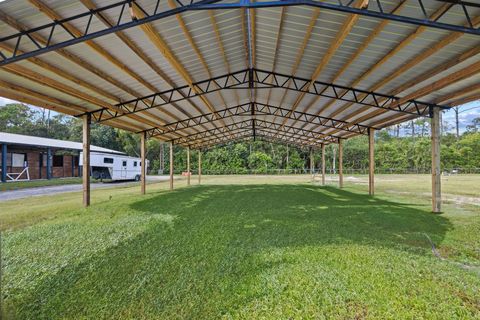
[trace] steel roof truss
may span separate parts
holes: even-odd
[[[130,114],[136,113],[163,106],[172,103],[204,95],[213,92],[225,89],[248,89],[251,84],[252,79],[249,75],[253,74],[253,82],[261,86],[256,89],[265,88],[278,88],[297,91],[353,103],[361,105],[420,116],[429,116],[429,108],[433,106],[445,109],[449,107],[413,100],[403,101],[400,97],[328,83],[316,81],[309,85],[311,80],[258,69],[246,69],[193,83],[194,90],[188,85],[175,88],[121,103],[116,105],[121,112],[110,112],[103,108],[92,112],[92,118],[97,122],[103,122]]]
[[[480,37],[480,29],[473,24],[469,11],[473,8],[478,8],[479,5],[472,2],[457,0],[439,0],[451,4],[450,10],[454,8],[461,8],[456,13],[460,12],[465,16],[466,25],[440,22],[442,18],[430,19],[425,11],[424,0],[412,1],[409,6],[417,6],[417,10],[413,10],[409,12],[423,12],[423,18],[384,12],[383,5],[389,0],[382,0],[370,1],[366,8],[357,8],[354,1],[331,3],[315,0],[278,0],[255,2],[248,0],[241,0],[231,3],[215,0],[205,0],[197,1],[191,0],[185,3],[177,0],[178,7],[160,12],[158,11],[160,0],[156,1],[153,11],[149,11],[136,4],[146,17],[140,19],[130,15],[130,9],[133,0],[123,0],[112,4],[92,10],[86,11],[77,15],[36,27],[1,38],[0,43],[8,41],[16,44],[13,53],[0,52],[0,66],[10,63],[92,39],[188,11],[193,10],[210,10],[215,9],[256,8],[292,6],[304,5],[352,14],[356,14],[406,23],[425,26],[458,32],[474,34]],[[115,24],[111,26],[105,26],[94,31],[89,27],[98,14],[104,14],[114,17]],[[78,35],[73,34],[65,25],[70,23],[81,26],[82,33]],[[38,33],[49,34],[47,43],[43,45],[37,42],[34,35]],[[55,41],[54,34],[59,30],[70,37],[66,40]],[[30,42],[32,48],[25,52],[20,52],[20,43],[25,40]]]
[[[299,140],[312,142],[307,139],[315,139],[316,141],[320,141],[324,143],[338,143],[339,137],[333,136],[324,136],[320,132],[316,132],[295,127],[287,126],[263,120],[251,119],[230,124],[220,128],[215,128],[196,133],[176,139],[170,140],[176,144],[188,144],[194,141],[200,140],[221,134],[226,134],[231,133],[236,130],[247,130],[250,128],[254,127],[259,130],[267,130],[275,132],[280,132],[280,134],[284,134]]]
[[[235,116],[251,116],[251,109],[254,108],[256,115],[266,115],[277,116],[282,118],[294,120],[310,124],[316,124],[328,128],[360,134],[367,135],[369,127],[361,124],[343,121],[298,111],[292,111],[288,109],[260,103],[247,103],[231,107],[211,113],[205,114],[171,123],[166,125],[161,128],[153,128],[146,131],[149,137],[164,135],[218,120],[228,118]]]

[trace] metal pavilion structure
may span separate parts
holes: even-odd
[[[332,143],[339,143],[340,187],[342,183],[342,140],[358,135],[369,135],[370,153],[369,191],[374,193],[374,131],[419,117],[431,118],[432,144],[432,200],[434,213],[441,211],[439,118],[440,110],[480,99],[480,1],[472,0],[135,0],[7,0],[0,3],[0,96],[83,118],[84,154],[89,154],[90,124],[96,122],[139,133],[144,169],[145,139],[152,138],[170,142],[172,159],[172,144],[200,150],[213,145],[241,139],[258,138],[316,148]],[[90,204],[89,176],[84,172],[84,205]],[[89,169],[89,156],[84,158],[84,171]],[[145,193],[145,171],[142,175],[142,193]],[[170,167],[170,184],[173,189],[173,167]]]

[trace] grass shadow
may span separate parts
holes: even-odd
[[[447,218],[431,214],[414,206],[375,198],[330,187],[317,187],[309,185],[213,185],[179,189],[173,192],[163,192],[129,205],[137,214],[150,215],[159,214],[176,216],[173,223],[152,222],[142,234],[78,265],[68,266],[61,272],[47,279],[27,298],[17,302],[17,310],[21,318],[77,318],[81,315],[90,318],[210,318],[228,315],[259,296],[252,288],[260,275],[282,266],[288,270],[288,263],[298,263],[297,258],[288,255],[296,250],[319,251],[333,247],[344,247],[348,246],[386,248],[421,256],[431,255],[430,248],[423,234],[427,234],[435,243],[440,243],[451,226]]]

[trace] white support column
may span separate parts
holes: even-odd
[[[343,140],[341,139],[339,139],[339,149],[338,147],[339,153],[338,159],[339,163],[339,188],[343,188],[343,142],[342,144]]]
[[[90,204],[90,136],[91,118],[91,114],[87,113],[83,118],[83,149],[82,170],[83,192],[83,203],[84,207],[88,207]]]
[[[145,194],[146,192],[146,141],[147,137],[146,136],[146,132],[141,133],[141,147],[140,145],[141,153],[141,164],[140,162],[141,170],[141,194]]]
[[[326,168],[325,155],[325,144],[323,144],[321,145],[322,149],[322,185],[325,185]]]
[[[170,160],[169,158],[170,166],[170,190],[173,190],[173,181],[174,175],[173,154],[173,142],[170,142]]]
[[[374,155],[374,130],[373,128],[369,128],[369,195],[374,195],[374,172],[375,168]]]
[[[187,185],[190,186],[190,147],[187,147]]]
[[[435,214],[441,212],[441,177],[440,154],[440,110],[437,108],[433,108],[432,112],[431,125],[431,140],[432,162],[432,210]]]
[[[201,150],[199,150],[198,153],[198,183],[201,184],[202,167],[202,162],[201,158],[202,154],[201,155]]]

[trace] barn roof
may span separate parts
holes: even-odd
[[[55,139],[32,136],[0,132],[0,144],[28,146],[33,147],[48,147],[56,149],[76,150],[83,151],[82,143]],[[125,155],[125,153],[119,151],[91,145],[91,151],[96,152],[108,153],[113,154]]]
[[[419,117],[430,117],[433,108],[447,108],[480,98],[480,6],[477,1],[445,0],[274,0],[269,1],[229,0],[182,1],[178,0],[14,0],[0,2],[0,95],[9,98],[76,116],[89,115],[94,121],[135,132],[146,132],[152,137],[194,148],[199,148],[232,140],[256,137],[313,147],[368,133],[370,128],[378,129]]]

